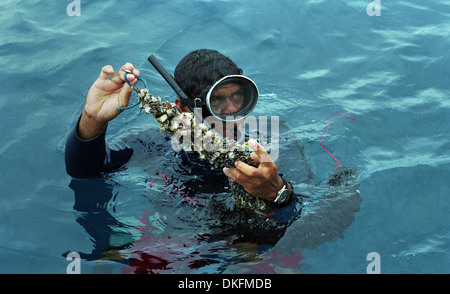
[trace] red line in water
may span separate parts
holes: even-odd
[[[191,198],[186,194],[181,191],[176,187],[169,182],[166,177],[165,174],[159,174],[155,176],[154,176],[150,182],[149,185],[150,188],[153,187],[153,182],[156,177],[161,176],[165,182],[173,188],[180,194],[185,196],[186,198],[186,200],[190,201],[195,204],[199,204],[199,202]],[[201,205],[205,206],[207,204],[205,203],[200,203],[200,206]]]
[[[338,114],[334,116],[334,117],[330,119],[327,125],[327,129],[325,133],[321,136],[320,145],[327,151],[330,156],[334,159],[338,166],[339,167],[341,166],[339,162],[333,154],[323,145],[322,140],[323,142],[323,137],[328,133],[330,124],[332,120],[339,116],[343,115],[348,117],[354,120],[356,120],[357,119],[347,114],[341,113]]]

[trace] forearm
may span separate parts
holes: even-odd
[[[75,178],[81,179],[85,179],[97,177],[103,170],[106,152],[105,136],[106,130],[87,140],[83,140],[78,134],[80,129],[81,117],[76,126],[67,139],[65,151],[65,158],[66,170],[69,175]]]

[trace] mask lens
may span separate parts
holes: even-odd
[[[208,92],[206,98],[206,102],[209,112],[222,120],[232,121],[249,115],[256,105],[258,98],[258,90],[253,81],[246,77],[239,75],[234,75],[230,76],[226,76],[215,83]]]

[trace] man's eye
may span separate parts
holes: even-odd
[[[234,94],[233,97],[234,100],[239,100],[243,98],[242,92],[238,92]]]

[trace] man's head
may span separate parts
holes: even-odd
[[[233,61],[216,50],[206,49],[200,49],[191,52],[184,57],[175,68],[174,77],[176,81],[188,96],[193,99],[201,95],[202,90],[211,86],[218,80],[227,75],[240,75],[243,73],[242,69],[237,67]]]
[[[175,102],[178,106],[181,112],[188,112],[194,110],[193,104],[194,100],[190,100],[198,97],[202,99],[202,115],[207,125],[214,128],[223,135],[231,138],[236,137],[236,129],[243,124],[243,119],[233,120],[233,122],[225,123],[225,117],[242,117],[241,110],[246,112],[245,116],[252,110],[257,100],[257,89],[253,82],[249,79],[241,76],[243,72],[233,61],[216,50],[204,49],[200,49],[191,52],[182,59],[177,66],[174,73],[174,78],[183,91],[190,99],[182,101],[178,96]]]

